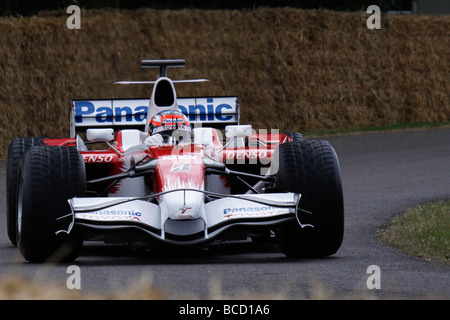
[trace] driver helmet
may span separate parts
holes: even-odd
[[[166,110],[155,115],[151,120],[149,128],[149,135],[161,134],[164,144],[170,144],[174,145],[183,142],[187,142],[191,141],[192,135],[192,129],[190,123],[188,119],[184,114],[177,110]]]

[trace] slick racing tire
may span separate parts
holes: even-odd
[[[277,233],[277,242],[281,251],[288,257],[295,258],[333,255],[340,247],[342,242],[344,230],[344,215],[343,196],[338,159],[334,149],[327,141],[319,140],[305,140],[300,142],[293,142],[281,144],[276,154],[279,166],[277,174],[278,186],[278,192],[293,192],[300,193],[301,197],[297,214],[297,222],[281,226]]]
[[[19,168],[19,178],[17,210],[17,246],[25,259],[31,262],[43,262],[72,261],[77,257],[82,244],[73,229],[73,219],[70,206],[67,200],[77,196],[84,196],[86,182],[84,162],[78,151],[71,147],[43,146],[35,146],[28,149],[23,155]],[[67,232],[57,232],[63,230]]]
[[[6,176],[6,192],[7,212],[6,216],[7,220],[7,233],[11,242],[15,247],[17,244],[16,240],[17,206],[17,199],[18,183],[19,167],[20,161],[25,151],[34,146],[40,146],[44,145],[43,138],[26,137],[28,138],[17,138],[12,141],[8,149]]]

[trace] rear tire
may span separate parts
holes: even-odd
[[[16,236],[17,212],[17,199],[18,187],[19,165],[22,157],[26,150],[33,146],[40,146],[44,145],[43,138],[38,138],[29,137],[25,138],[17,138],[12,141],[8,149],[6,176],[7,202],[7,233],[11,242],[15,247],[17,244]]]
[[[17,206],[18,210],[17,235],[17,245],[24,258],[30,262],[57,261],[72,261],[77,257],[82,245],[82,241],[77,236],[72,228],[70,234],[64,233],[55,234],[60,230],[68,230],[72,220],[71,216],[62,219],[56,220],[72,212],[67,199],[84,195],[86,182],[84,162],[78,151],[71,147],[43,146],[35,146],[28,149],[24,154],[20,163],[19,174],[18,199]]]
[[[277,242],[281,251],[288,257],[297,258],[311,256],[327,256],[336,253],[342,243],[344,228],[344,217],[343,196],[338,159],[334,150],[327,141],[319,140],[306,140],[281,144],[276,154],[279,166],[277,174],[278,185],[277,186],[278,192],[294,192],[302,194],[299,207],[313,213],[297,212],[298,219],[303,225],[310,224],[315,227],[304,226],[303,228],[297,223],[281,226],[277,233]]]
[[[305,140],[302,134],[297,132],[282,132],[291,139],[291,142],[301,142]]]

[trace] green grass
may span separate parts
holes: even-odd
[[[379,239],[395,247],[401,251],[424,259],[450,265],[450,200],[445,200],[437,203],[415,207],[407,210],[402,214],[397,216],[389,221],[386,227],[378,232]]]

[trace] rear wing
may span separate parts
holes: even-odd
[[[71,100],[70,125],[70,137],[74,138],[78,132],[83,132],[90,128],[103,127],[113,128],[117,130],[128,128],[138,129],[143,131],[145,127],[149,103],[149,98],[145,99],[117,99]],[[236,96],[223,96],[221,97],[199,97],[177,98],[178,106],[181,112],[187,116],[193,126],[201,126],[212,127],[220,129],[225,127],[226,125],[239,124],[239,98]]]

